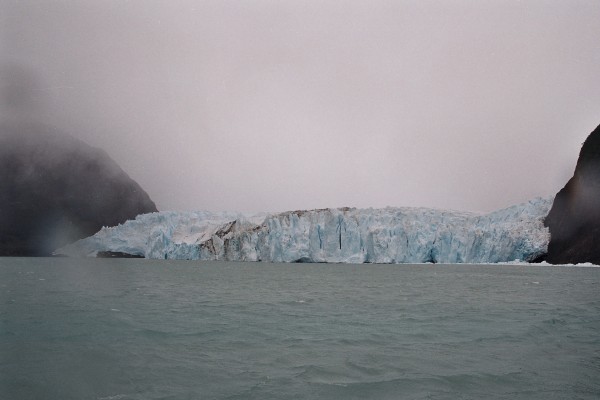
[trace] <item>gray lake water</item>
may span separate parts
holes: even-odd
[[[0,399],[36,399],[442,399],[600,399],[600,268],[527,266],[427,265],[359,265],[192,262],[120,259],[0,258]]]

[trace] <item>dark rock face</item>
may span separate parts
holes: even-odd
[[[134,218],[139,214],[157,211],[156,207],[145,191],[134,181],[103,151],[92,147],[77,139],[40,125],[22,123],[18,124],[5,124],[0,126],[0,256],[39,256],[50,255],[54,249],[79,239],[93,234],[104,226],[112,226]]]
[[[557,194],[550,212],[545,221],[545,225],[549,227],[551,236],[548,250],[547,261],[554,264],[591,262],[595,264],[600,264],[600,125],[588,137],[584,143],[581,150],[574,175],[562,190]]]
[[[99,258],[144,258],[144,256],[140,255],[131,254],[122,252],[102,251],[101,251],[97,253],[96,257]]]

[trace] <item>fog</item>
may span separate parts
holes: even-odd
[[[422,206],[477,211],[488,211],[557,192],[572,175],[582,142],[600,122],[600,3],[596,1],[382,1],[293,1],[258,0],[240,1],[116,1],[0,0],[0,119],[33,121],[51,126],[104,150],[147,191],[160,210],[207,210],[274,211],[330,207]]]

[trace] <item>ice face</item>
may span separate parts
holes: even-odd
[[[550,234],[542,223],[552,204],[552,198],[545,199],[537,198],[528,202],[484,215],[471,213],[418,208],[352,209],[347,208],[289,212],[251,217],[235,213],[183,212],[162,212],[142,215],[117,227],[103,229],[95,235],[60,249],[55,253],[75,256],[93,256],[100,251],[122,252],[151,258],[170,259],[287,262],[397,263],[491,263],[533,259],[546,252]]]

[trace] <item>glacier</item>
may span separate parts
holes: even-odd
[[[420,208],[399,208],[367,209],[345,208],[290,211],[281,213],[249,215],[232,212],[180,212],[166,211],[140,215],[135,219],[114,227],[105,227],[94,235],[56,250],[54,254],[72,256],[96,256],[100,251],[118,252],[158,259],[215,260],[238,261],[356,263],[498,263],[518,260],[530,261],[547,252],[550,231],[542,224],[552,205],[553,198],[537,198],[527,202],[487,214]]]

